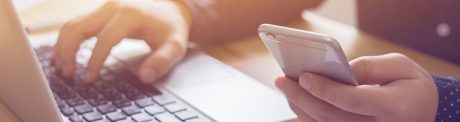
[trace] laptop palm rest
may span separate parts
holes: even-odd
[[[219,122],[255,122],[282,121],[295,118],[295,115],[290,110],[287,102],[282,94],[249,77],[230,66],[226,65],[202,52],[191,50],[188,54],[164,79],[157,84],[157,87],[173,94],[205,114]],[[135,53],[148,52],[148,50],[141,50],[140,45],[132,46],[137,44],[130,44],[122,49],[125,50],[131,50],[132,54],[127,51],[113,51],[114,56],[126,62],[133,63],[129,66],[135,70],[143,60],[136,60],[131,57],[137,57]],[[119,46],[123,47],[124,43]]]

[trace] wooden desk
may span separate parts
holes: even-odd
[[[430,72],[443,75],[460,76],[460,66],[436,57],[422,53],[418,51],[396,44],[384,39],[362,32],[351,26],[345,25],[309,12],[305,12],[303,15],[303,20],[285,26],[287,26],[312,31],[329,35],[337,39],[341,45],[348,59],[351,60],[361,56],[379,55],[394,52],[398,52],[408,56]],[[207,45],[202,47],[206,52],[226,63],[234,66],[253,77],[264,82],[272,86],[275,77],[282,73],[278,67],[275,61],[269,54],[257,35],[245,39],[237,40],[231,43],[217,44]]]
[[[311,13],[304,13],[303,20],[287,25],[291,27],[327,34],[334,37],[338,40],[349,59],[353,59],[360,56],[377,55],[393,52],[397,52],[405,54],[414,60],[429,71],[435,73],[446,75],[460,76],[460,66],[432,56],[395,44],[383,39],[362,32],[353,27],[345,25],[339,23]],[[272,83],[275,77],[282,73],[274,60],[269,54],[255,33],[253,37],[233,41],[229,43],[197,44],[199,48],[220,60],[237,68],[251,76],[273,87]],[[93,10],[102,4],[104,0],[46,0],[42,4],[20,13],[21,20],[26,24],[28,24],[49,19],[54,19],[62,17],[72,17]]]

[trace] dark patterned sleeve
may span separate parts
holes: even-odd
[[[439,98],[439,102],[438,109],[436,117],[436,122],[460,122],[460,78],[458,77],[445,77],[437,75],[433,75],[433,79],[434,79],[438,89]]]

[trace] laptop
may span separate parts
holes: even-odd
[[[91,121],[104,122],[108,121],[127,122],[155,122],[159,121],[170,122],[258,122],[283,121],[295,118],[282,94],[259,82],[230,66],[226,65],[198,50],[191,50],[183,60],[164,78],[160,82],[153,85],[141,84],[136,77],[136,69],[150,49],[138,41],[124,41],[114,49],[106,62],[99,79],[91,85],[84,85],[80,82],[84,68],[93,48],[94,39],[86,41],[82,46],[77,56],[78,67],[76,75],[72,78],[60,78],[49,63],[52,46],[56,39],[56,33],[42,35],[28,38],[23,27],[20,22],[10,0],[0,0],[0,100],[20,121],[29,122],[84,122]]]

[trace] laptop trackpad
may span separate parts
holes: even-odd
[[[219,122],[258,122],[281,121],[295,118],[295,115],[290,110],[287,102],[282,94],[248,77],[237,70],[199,51],[191,50],[183,60],[175,66],[175,67],[157,86],[165,89],[205,114]],[[138,67],[145,57],[141,55],[149,52],[149,48],[139,41],[125,41],[112,51],[114,56],[129,63],[131,70],[135,73]]]
[[[181,63],[176,66],[175,68],[160,86],[166,89],[217,121],[222,122],[256,122],[261,121],[265,122],[272,121],[281,121],[296,118],[289,108],[288,104],[282,95],[274,90],[248,77],[235,69],[220,62],[210,57],[203,53],[192,53]]]

